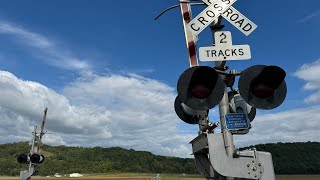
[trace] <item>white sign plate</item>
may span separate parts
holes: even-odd
[[[214,33],[215,43],[216,46],[232,46],[232,39],[231,32],[229,31],[219,31]]]
[[[257,27],[257,25],[251,21],[234,8],[231,5],[227,10],[222,13],[222,16],[243,33],[247,36],[251,34]],[[211,6],[213,2],[210,1],[212,0],[201,0],[209,6]]]
[[[237,0],[217,0],[212,3],[204,10],[190,22],[187,25],[187,29],[195,36],[196,36],[201,32],[216,19],[226,10]]]
[[[251,59],[251,55],[250,46],[248,45],[232,45],[232,39],[231,32],[229,31],[219,31],[214,33],[215,41],[215,46],[205,47],[200,47],[199,50],[199,55],[200,61],[216,61],[235,60],[246,60]]]
[[[207,61],[216,61],[235,60],[246,60],[251,59],[251,55],[250,46],[248,45],[235,45],[231,46],[220,46],[204,47],[200,47],[199,50],[199,55],[200,61],[204,62]]]

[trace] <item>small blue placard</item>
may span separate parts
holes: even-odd
[[[247,116],[246,114],[227,114],[226,116],[225,114],[226,127],[227,129],[232,130],[249,129],[249,125],[248,121]]]

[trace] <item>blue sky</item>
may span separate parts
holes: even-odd
[[[50,132],[44,141],[51,145],[116,146],[150,151],[156,154],[187,157],[192,149],[188,143],[197,133],[197,127],[182,123],[176,116],[173,109],[173,101],[176,94],[176,83],[181,73],[189,66],[180,12],[179,8],[168,12],[155,22],[154,18],[163,10],[179,1],[112,1],[94,0],[44,1],[36,0],[30,1],[4,0],[0,3],[0,84],[3,96],[0,100],[2,123],[0,137],[0,143],[16,142],[30,139],[32,126],[40,123],[43,108],[49,106],[46,129]],[[231,31],[234,44],[250,44],[252,59],[247,61],[231,61],[227,64],[233,69],[243,70],[248,67],[256,64],[277,65],[286,70],[288,91],[286,101],[277,109],[270,111],[259,111],[250,134],[236,138],[238,146],[260,143],[283,141],[320,141],[320,131],[314,128],[320,125],[318,115],[320,95],[320,47],[318,43],[320,39],[320,4],[319,0],[295,1],[249,1],[239,0],[232,5],[257,25],[257,29],[248,38],[224,19],[225,31]],[[208,27],[199,36],[198,47],[210,46],[212,39]],[[194,17],[203,10],[203,5],[192,8]],[[217,110],[212,110],[211,115],[213,119],[217,118]],[[201,63],[210,67],[213,63]],[[279,126],[273,127],[276,122]]]

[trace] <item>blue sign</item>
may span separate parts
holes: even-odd
[[[247,115],[245,114],[227,114],[226,116],[225,114],[226,128],[230,130],[234,130],[249,129],[249,125]]]

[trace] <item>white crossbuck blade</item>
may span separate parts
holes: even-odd
[[[204,10],[187,25],[188,30],[194,34],[194,36],[196,36],[201,32],[216,19],[221,15],[233,25],[243,33],[248,36],[249,35],[257,28],[257,25],[255,24],[247,18],[234,8],[231,5],[236,1],[234,0],[201,0],[209,6]]]
[[[208,26],[224,12],[227,8],[233,4],[236,0],[216,0],[215,2],[210,5],[205,9],[197,16],[190,22],[187,25],[187,29],[191,32],[192,32],[194,36],[196,36]]]

